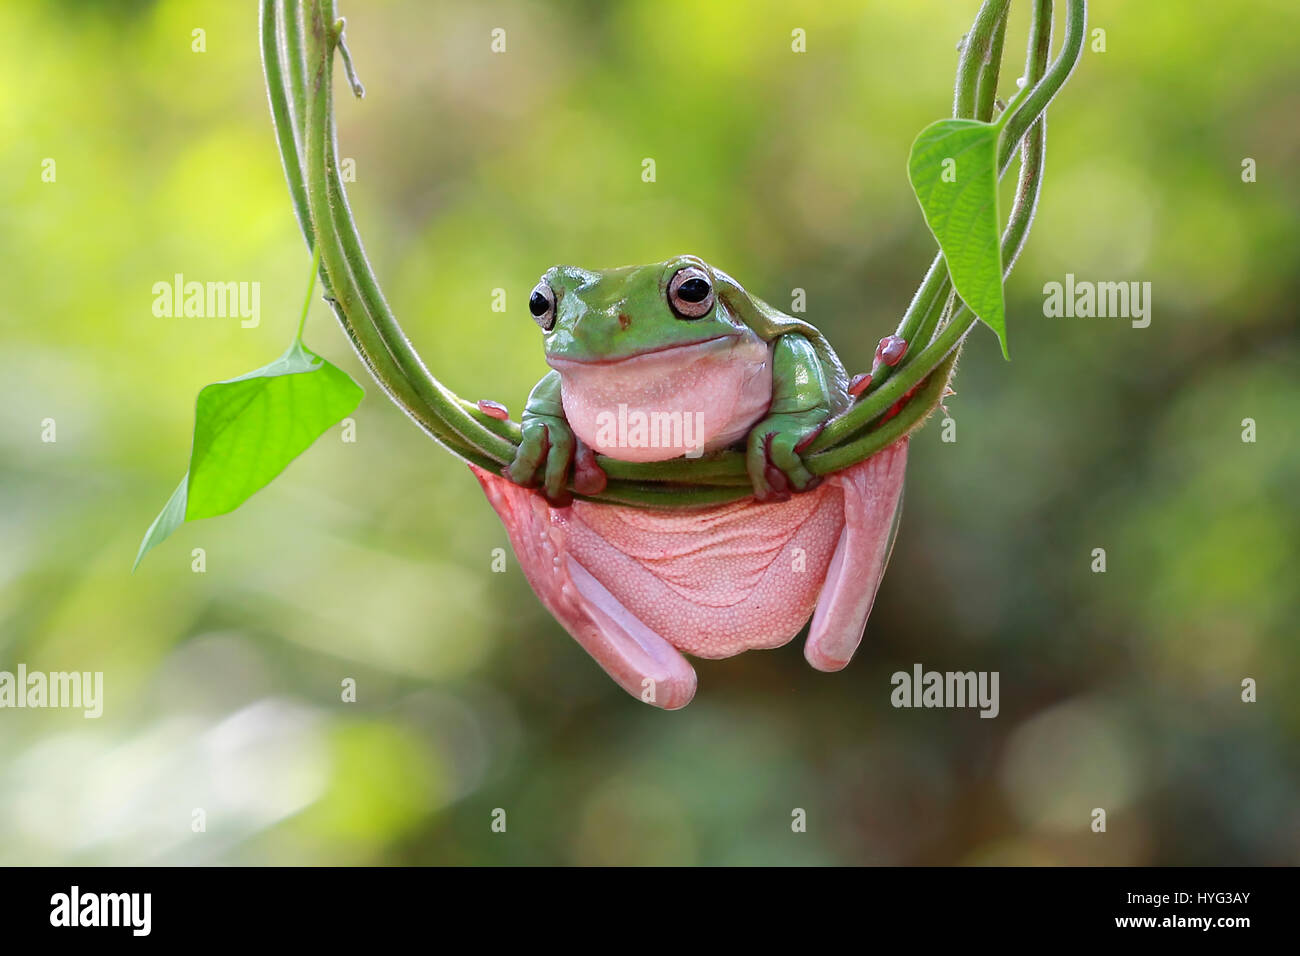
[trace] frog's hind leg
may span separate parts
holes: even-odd
[[[859,464],[834,475],[830,480],[842,487],[845,524],[826,576],[805,647],[805,658],[816,670],[837,671],[846,666],[860,643],[892,546],[901,512],[908,439],[904,438]]]
[[[629,693],[664,709],[672,710],[684,707],[694,696],[697,679],[693,668],[679,651],[630,612],[582,565],[569,555],[566,559],[569,576],[580,599],[581,616],[557,616],[566,629],[610,675]]]
[[[539,494],[471,465],[490,502],[504,524],[521,567],[539,599],[566,630],[627,693],[668,711],[682,708],[693,698],[698,680],[692,666],[678,650],[629,611],[568,551],[565,521],[553,519],[553,510]]]

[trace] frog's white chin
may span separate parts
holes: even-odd
[[[664,349],[616,361],[589,363],[553,358],[547,362],[560,373],[565,417],[575,434],[598,453],[628,462],[667,460],[695,453],[705,453],[736,443],[762,418],[771,402],[771,347],[751,332],[684,346]]]

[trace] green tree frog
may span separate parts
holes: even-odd
[[[515,460],[499,475],[473,469],[504,525],[525,575],[547,609],[626,691],[665,710],[686,706],[696,690],[696,674],[684,655],[722,659],[750,649],[779,647],[791,640],[813,616],[804,656],[817,670],[832,671],[845,667],[859,643],[888,558],[899,514],[907,453],[906,437],[859,464],[821,480],[808,471],[799,454],[830,418],[852,403],[843,365],[818,329],[751,296],[731,277],[691,255],[660,263],[594,272],[564,265],[549,269],[530,296],[529,309],[542,331],[548,372],[530,392],[522,419],[522,440]],[[636,463],[702,455],[728,447],[743,448],[754,495],[744,501],[692,510],[649,510],[580,500],[605,486],[595,454]],[[571,474],[578,501],[566,493]]]

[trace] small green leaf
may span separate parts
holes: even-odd
[[[997,155],[1001,126],[971,120],[949,119],[930,124],[915,138],[909,160],[909,177],[928,224],[942,250],[955,290],[972,311],[999,336],[1004,356],[1009,358],[1006,335],[997,180]]]
[[[363,390],[344,372],[313,353],[297,340],[276,362],[237,378],[209,385],[199,392],[189,472],[143,538],[136,563],[183,522],[229,513],[270,482],[323,433],[354,410],[363,396]]]
[[[164,540],[185,520],[186,500],[186,491],[189,477],[187,473],[173,493],[162,510],[148,529],[138,551],[132,570],[136,569],[146,553]]]
[[[198,395],[185,520],[194,520],[229,513],[272,480],[323,433],[357,407],[364,393],[346,374],[296,342],[281,358],[265,367],[238,378],[206,386]]]

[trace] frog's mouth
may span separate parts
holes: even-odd
[[[563,358],[547,355],[546,360],[548,365],[564,374],[568,369],[596,366],[614,366],[653,356],[663,356],[667,353],[673,353],[671,357],[675,361],[691,361],[692,354],[696,352],[705,353],[738,338],[738,334],[723,334],[692,343],[677,344],[645,349],[629,353],[625,355],[588,359]]]
[[[710,451],[738,441],[765,412],[771,400],[771,355],[769,345],[754,335],[721,335],[693,343],[648,349],[620,357],[608,357],[593,361],[548,357],[546,362],[560,374],[564,414],[576,435],[597,452],[626,461],[653,461]]]

